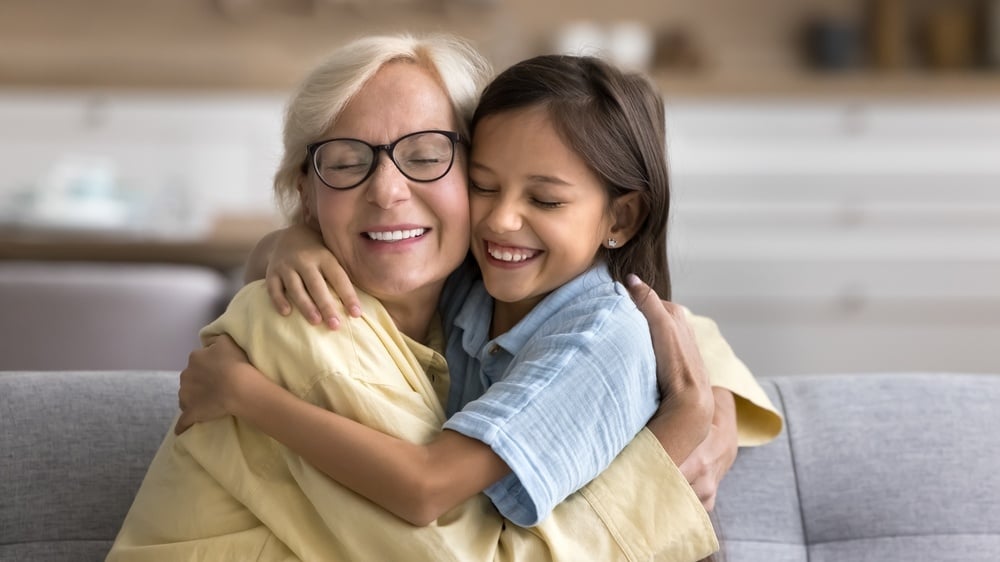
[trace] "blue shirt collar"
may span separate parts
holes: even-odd
[[[549,294],[510,330],[494,339],[492,343],[501,347],[512,355],[516,355],[528,341],[551,316],[568,305],[572,301],[598,284],[614,282],[606,263],[599,262],[583,273]],[[478,281],[470,293],[455,321],[455,325],[463,331],[462,347],[469,356],[478,357],[487,340],[492,317],[493,300],[486,291],[482,281]]]

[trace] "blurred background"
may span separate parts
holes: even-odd
[[[517,0],[3,0],[0,4],[0,311],[0,368],[183,367],[187,354],[171,350],[154,361],[148,348],[119,361],[124,338],[164,339],[149,328],[163,318],[164,286],[145,295],[155,308],[108,312],[116,306],[103,299],[96,315],[81,308],[47,309],[74,284],[108,284],[108,276],[87,277],[97,268],[112,268],[112,279],[125,277],[124,267],[189,267],[219,275],[211,282],[231,290],[248,251],[262,234],[281,224],[270,195],[271,177],[279,157],[282,108],[290,89],[328,50],[362,34],[404,31],[447,31],[468,37],[500,68],[528,56],[546,52],[593,52],[649,74],[664,93],[674,197],[670,243],[675,300],[715,319],[739,355],[759,375],[875,371],[998,371],[1000,361],[1000,0],[585,0],[572,3]],[[44,351],[13,359],[61,325],[67,338],[111,333],[95,319],[104,314],[123,330],[115,350],[87,340],[88,358]],[[63,291],[39,297],[29,290],[56,280]],[[130,329],[128,317],[141,319],[145,327]]]

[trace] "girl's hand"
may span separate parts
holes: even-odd
[[[707,373],[692,331],[686,320],[683,308],[670,302],[661,301],[653,289],[631,274],[626,282],[632,297],[649,322],[657,363],[657,376],[661,399],[658,410],[647,424],[673,461],[680,466],[708,436],[714,411],[714,399]]]
[[[338,296],[351,316],[358,318],[361,314],[360,302],[350,280],[338,261],[325,245],[319,233],[307,225],[297,224],[273,233],[260,242],[251,257],[251,262],[266,259],[265,278],[267,290],[276,309],[283,315],[291,314],[290,300],[309,322],[314,325],[324,322],[330,329],[338,329],[341,320],[336,313],[334,293]],[[260,270],[251,263],[248,267],[248,271]]]
[[[179,435],[195,423],[214,420],[231,414],[241,366],[250,366],[244,351],[227,335],[220,335],[209,340],[206,346],[192,352],[187,366],[180,374],[180,387],[178,391],[178,402],[182,413],[175,427],[175,433]]]

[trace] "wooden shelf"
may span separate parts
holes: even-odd
[[[915,72],[881,73],[873,71],[857,71],[837,73],[804,72],[764,72],[757,74],[744,74],[681,73],[666,71],[658,71],[651,73],[666,97],[746,98],[751,97],[797,97],[842,99],[847,98],[895,98],[940,100],[945,99],[979,99],[997,101],[1000,97],[1000,70],[968,72]]]
[[[222,240],[179,241],[112,238],[44,235],[22,235],[0,234],[0,260],[49,261],[88,261],[111,262],[176,263],[202,265],[222,270],[243,266],[256,240]]]

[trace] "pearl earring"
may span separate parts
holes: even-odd
[[[611,248],[616,248],[618,244],[618,241],[614,238],[608,238],[607,243],[608,247]]]

